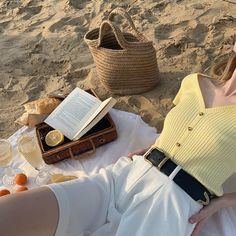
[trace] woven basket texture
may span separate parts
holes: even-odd
[[[151,41],[148,41],[136,28],[129,14],[121,8],[117,8],[112,11],[108,17],[108,20],[103,21],[100,28],[93,29],[86,33],[85,40],[88,45],[93,57],[96,66],[97,74],[102,83],[106,89],[115,94],[126,95],[143,93],[152,89],[159,81],[159,75],[156,57],[156,52]],[[129,32],[122,32],[118,26],[118,25],[113,22],[115,14],[127,19]]]

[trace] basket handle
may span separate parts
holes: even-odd
[[[69,148],[69,152],[72,159],[77,160],[81,159],[86,158],[91,155],[95,153],[96,152],[96,148],[92,140],[90,138],[89,140],[91,144],[92,148],[92,150],[90,151],[88,151],[82,154],[77,155],[79,156],[74,156],[73,152],[72,152],[71,148]]]
[[[104,21],[103,21],[100,27],[99,34],[98,42],[97,47],[100,47],[102,43],[103,37],[111,30],[112,30],[115,36],[117,41],[121,47],[122,48],[124,49],[127,48],[127,43],[122,33],[119,28],[112,23],[112,22],[106,20]]]
[[[113,21],[115,15],[118,15],[122,17],[127,20],[128,24],[128,25],[130,29],[138,38],[140,40],[144,42],[147,42],[148,41],[144,35],[139,31],[138,30],[135,25],[131,17],[128,13],[128,12],[123,9],[124,8],[117,7],[119,8],[116,8],[109,14],[108,19],[109,21]]]

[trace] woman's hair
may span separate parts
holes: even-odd
[[[213,66],[211,71],[212,77],[218,80],[223,83],[230,79],[232,77],[233,73],[236,68],[236,54],[234,51],[229,54],[229,58],[224,60],[223,61],[218,63]]]

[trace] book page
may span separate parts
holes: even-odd
[[[81,128],[87,120],[97,109],[101,105],[101,101],[95,97],[79,88],[75,88],[51,114],[47,118],[44,122],[52,127],[61,131],[67,138],[72,139],[75,135]]]
[[[111,108],[115,105],[116,101],[117,100],[111,97],[101,103],[99,107],[97,109],[81,128],[77,133],[73,139],[74,140],[76,140],[83,136],[87,131],[88,131],[104,117]]]

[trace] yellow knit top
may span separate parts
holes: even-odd
[[[191,74],[183,79],[179,90],[173,102],[176,106],[167,114],[164,124],[163,130],[160,136],[157,140],[154,145],[161,150],[177,164],[181,166],[184,170],[196,178],[206,187],[218,196],[222,196],[223,192],[222,185],[228,177],[232,175],[236,170],[236,105],[227,105],[210,108],[206,108],[199,84],[199,74]]]

